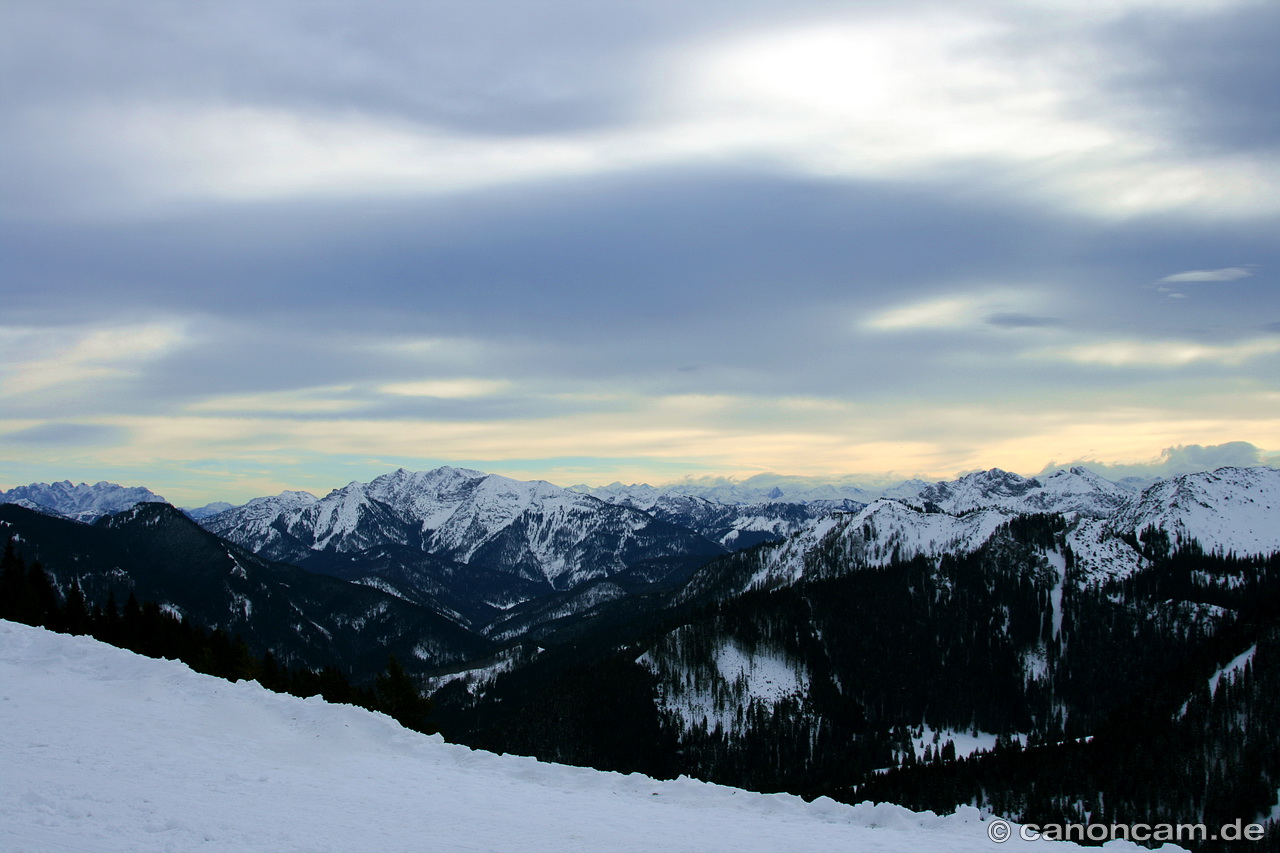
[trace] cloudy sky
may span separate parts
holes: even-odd
[[[0,486],[64,479],[146,484],[179,503],[243,499],[289,487],[320,491],[400,466],[421,469],[447,463],[565,484],[762,473],[948,476],[993,465],[1027,474],[1079,459],[1136,469],[1278,460],[1280,440],[1280,5],[1271,0],[615,0],[422,0],[365,4],[327,0],[0,0]]]

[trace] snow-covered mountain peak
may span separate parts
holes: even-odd
[[[242,506],[231,508],[251,518],[256,518],[304,508],[313,505],[320,500],[310,492],[286,490],[275,496],[266,496],[252,499]]]
[[[92,485],[84,483],[74,485],[67,480],[50,484],[38,483],[17,487],[0,493],[0,503],[15,502],[24,499],[63,516],[85,522],[91,522],[101,517],[126,510],[139,503],[152,502],[164,503],[165,499],[144,487],[126,487],[105,481],[100,481]]]
[[[1040,486],[1027,494],[1022,502],[1022,512],[1072,512],[1091,517],[1106,517],[1135,495],[1132,489],[1106,479],[1084,467],[1074,466],[1035,480]]]
[[[41,514],[56,517],[64,517],[62,514],[46,506],[44,506],[26,498],[12,499],[4,502],[25,508]]]
[[[194,520],[198,521],[228,510],[234,508],[233,504],[223,501],[215,501],[200,507],[181,507],[182,511]]]
[[[585,579],[620,571],[637,560],[688,552],[714,554],[717,548],[690,531],[664,527],[648,514],[564,489],[544,481],[522,481],[465,469],[445,467],[423,472],[393,471],[364,484],[355,481],[317,500],[290,507],[261,501],[206,520],[209,529],[274,560],[305,561],[315,552],[353,553],[388,544],[407,546],[453,561],[497,568],[530,580],[565,587]]]
[[[1058,471],[1044,478],[1029,478],[997,468],[971,473],[951,482],[938,482],[920,490],[913,500],[956,514],[984,507],[996,507],[1007,511],[1028,513],[1071,512],[1094,517],[1106,517],[1133,495],[1131,490],[1107,480],[1080,466]]]
[[[951,482],[938,482],[920,491],[917,496],[918,500],[927,504],[933,504],[949,512],[958,513],[986,506],[1003,506],[1017,502],[1033,490],[1040,487],[1039,481],[996,468],[984,471],[973,472]]]
[[[642,509],[649,509],[664,492],[655,487],[648,484],[623,484],[619,480],[608,485],[600,487],[592,487],[582,484],[570,487],[572,491],[589,494],[611,503],[623,503]]]
[[[404,468],[378,476],[367,485],[371,494],[380,499],[382,494],[401,494],[409,492],[422,493],[422,492],[439,493],[491,476],[483,472],[471,469],[448,466],[442,466],[431,470],[414,472]]]
[[[353,534],[374,509],[364,484],[354,481],[346,486],[335,490],[315,504],[312,517],[315,528],[324,530],[324,535],[318,537],[314,546],[317,550],[324,550],[334,537]]]
[[[1194,538],[1206,550],[1241,554],[1268,554],[1280,550],[1280,469],[1259,466],[1249,468],[1227,467],[1213,471],[1182,475],[1155,484],[1136,496],[1110,519],[1109,527],[1117,533],[1139,535],[1148,528],[1162,529],[1169,534],[1174,544]]]
[[[836,569],[842,572],[872,566],[884,566],[896,560],[908,560],[918,556],[936,557],[945,554],[967,553],[977,549],[1014,515],[996,508],[985,508],[957,516],[941,512],[925,512],[895,500],[881,498],[857,512],[838,512],[810,524],[792,537],[761,553],[759,568],[744,588],[787,585],[811,574]]]

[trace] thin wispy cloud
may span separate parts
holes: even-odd
[[[72,391],[86,383],[135,377],[146,362],[157,358],[183,344],[186,338],[182,323],[162,322],[81,329],[53,328],[0,328],[0,389],[9,394],[24,394],[55,390]]]
[[[383,393],[400,396],[443,398],[451,399],[481,397],[498,393],[510,387],[510,383],[503,381],[464,378],[456,379],[423,380],[408,382],[389,383],[378,388]]]
[[[1035,309],[1047,300],[1038,293],[1013,290],[994,291],[942,296],[892,308],[873,315],[863,322],[864,328],[880,331],[899,331],[941,329],[977,329],[985,326],[1008,329],[1050,327],[1062,324],[1060,319],[1024,310],[1013,310],[1018,307]]]
[[[982,310],[982,300],[967,296],[935,299],[891,309],[868,319],[865,324],[870,329],[886,331],[901,331],[917,329],[933,329],[954,328],[968,326]]]
[[[337,414],[361,408],[364,401],[349,398],[350,386],[333,388],[303,389],[266,393],[211,397],[188,405],[186,411],[196,413],[274,413],[282,415],[297,414]]]
[[[1208,363],[1226,366],[1237,366],[1261,357],[1280,353],[1280,341],[1273,339],[1257,339],[1234,344],[1216,345],[1182,341],[1150,341],[1130,340],[1108,341],[1045,349],[1035,353],[1035,357],[1114,367],[1176,368],[1199,363]]]
[[[1201,270],[1193,270],[1172,274],[1159,279],[1160,282],[1177,283],[1223,282],[1230,282],[1253,276],[1255,274],[1253,268],[1242,266],[1217,269]]]

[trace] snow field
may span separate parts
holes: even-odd
[[[685,779],[665,782],[484,753],[409,732],[380,713],[271,693],[248,681],[234,684],[193,672],[177,662],[151,660],[93,641],[0,621],[0,849],[7,851],[443,851],[644,851],[865,851],[869,853],[914,853],[921,850],[992,851],[985,823],[972,807],[945,818],[886,804],[847,806],[823,798],[810,804],[790,795],[761,795]],[[1044,849],[1045,842],[1021,842],[1016,837],[1002,849]],[[1112,842],[1112,849],[1140,850],[1132,844]]]

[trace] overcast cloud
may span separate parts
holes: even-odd
[[[1266,463],[1280,447],[1280,249],[1279,6],[1262,0],[914,0],[910,2],[382,2],[56,2],[0,4],[0,282],[0,486],[63,478],[144,483],[181,502],[242,499],[292,486],[322,490],[388,469],[452,463],[568,484],[755,472],[945,476],[992,465],[1031,474],[1052,460],[1084,460],[1111,471],[1168,471],[1246,458]]]

